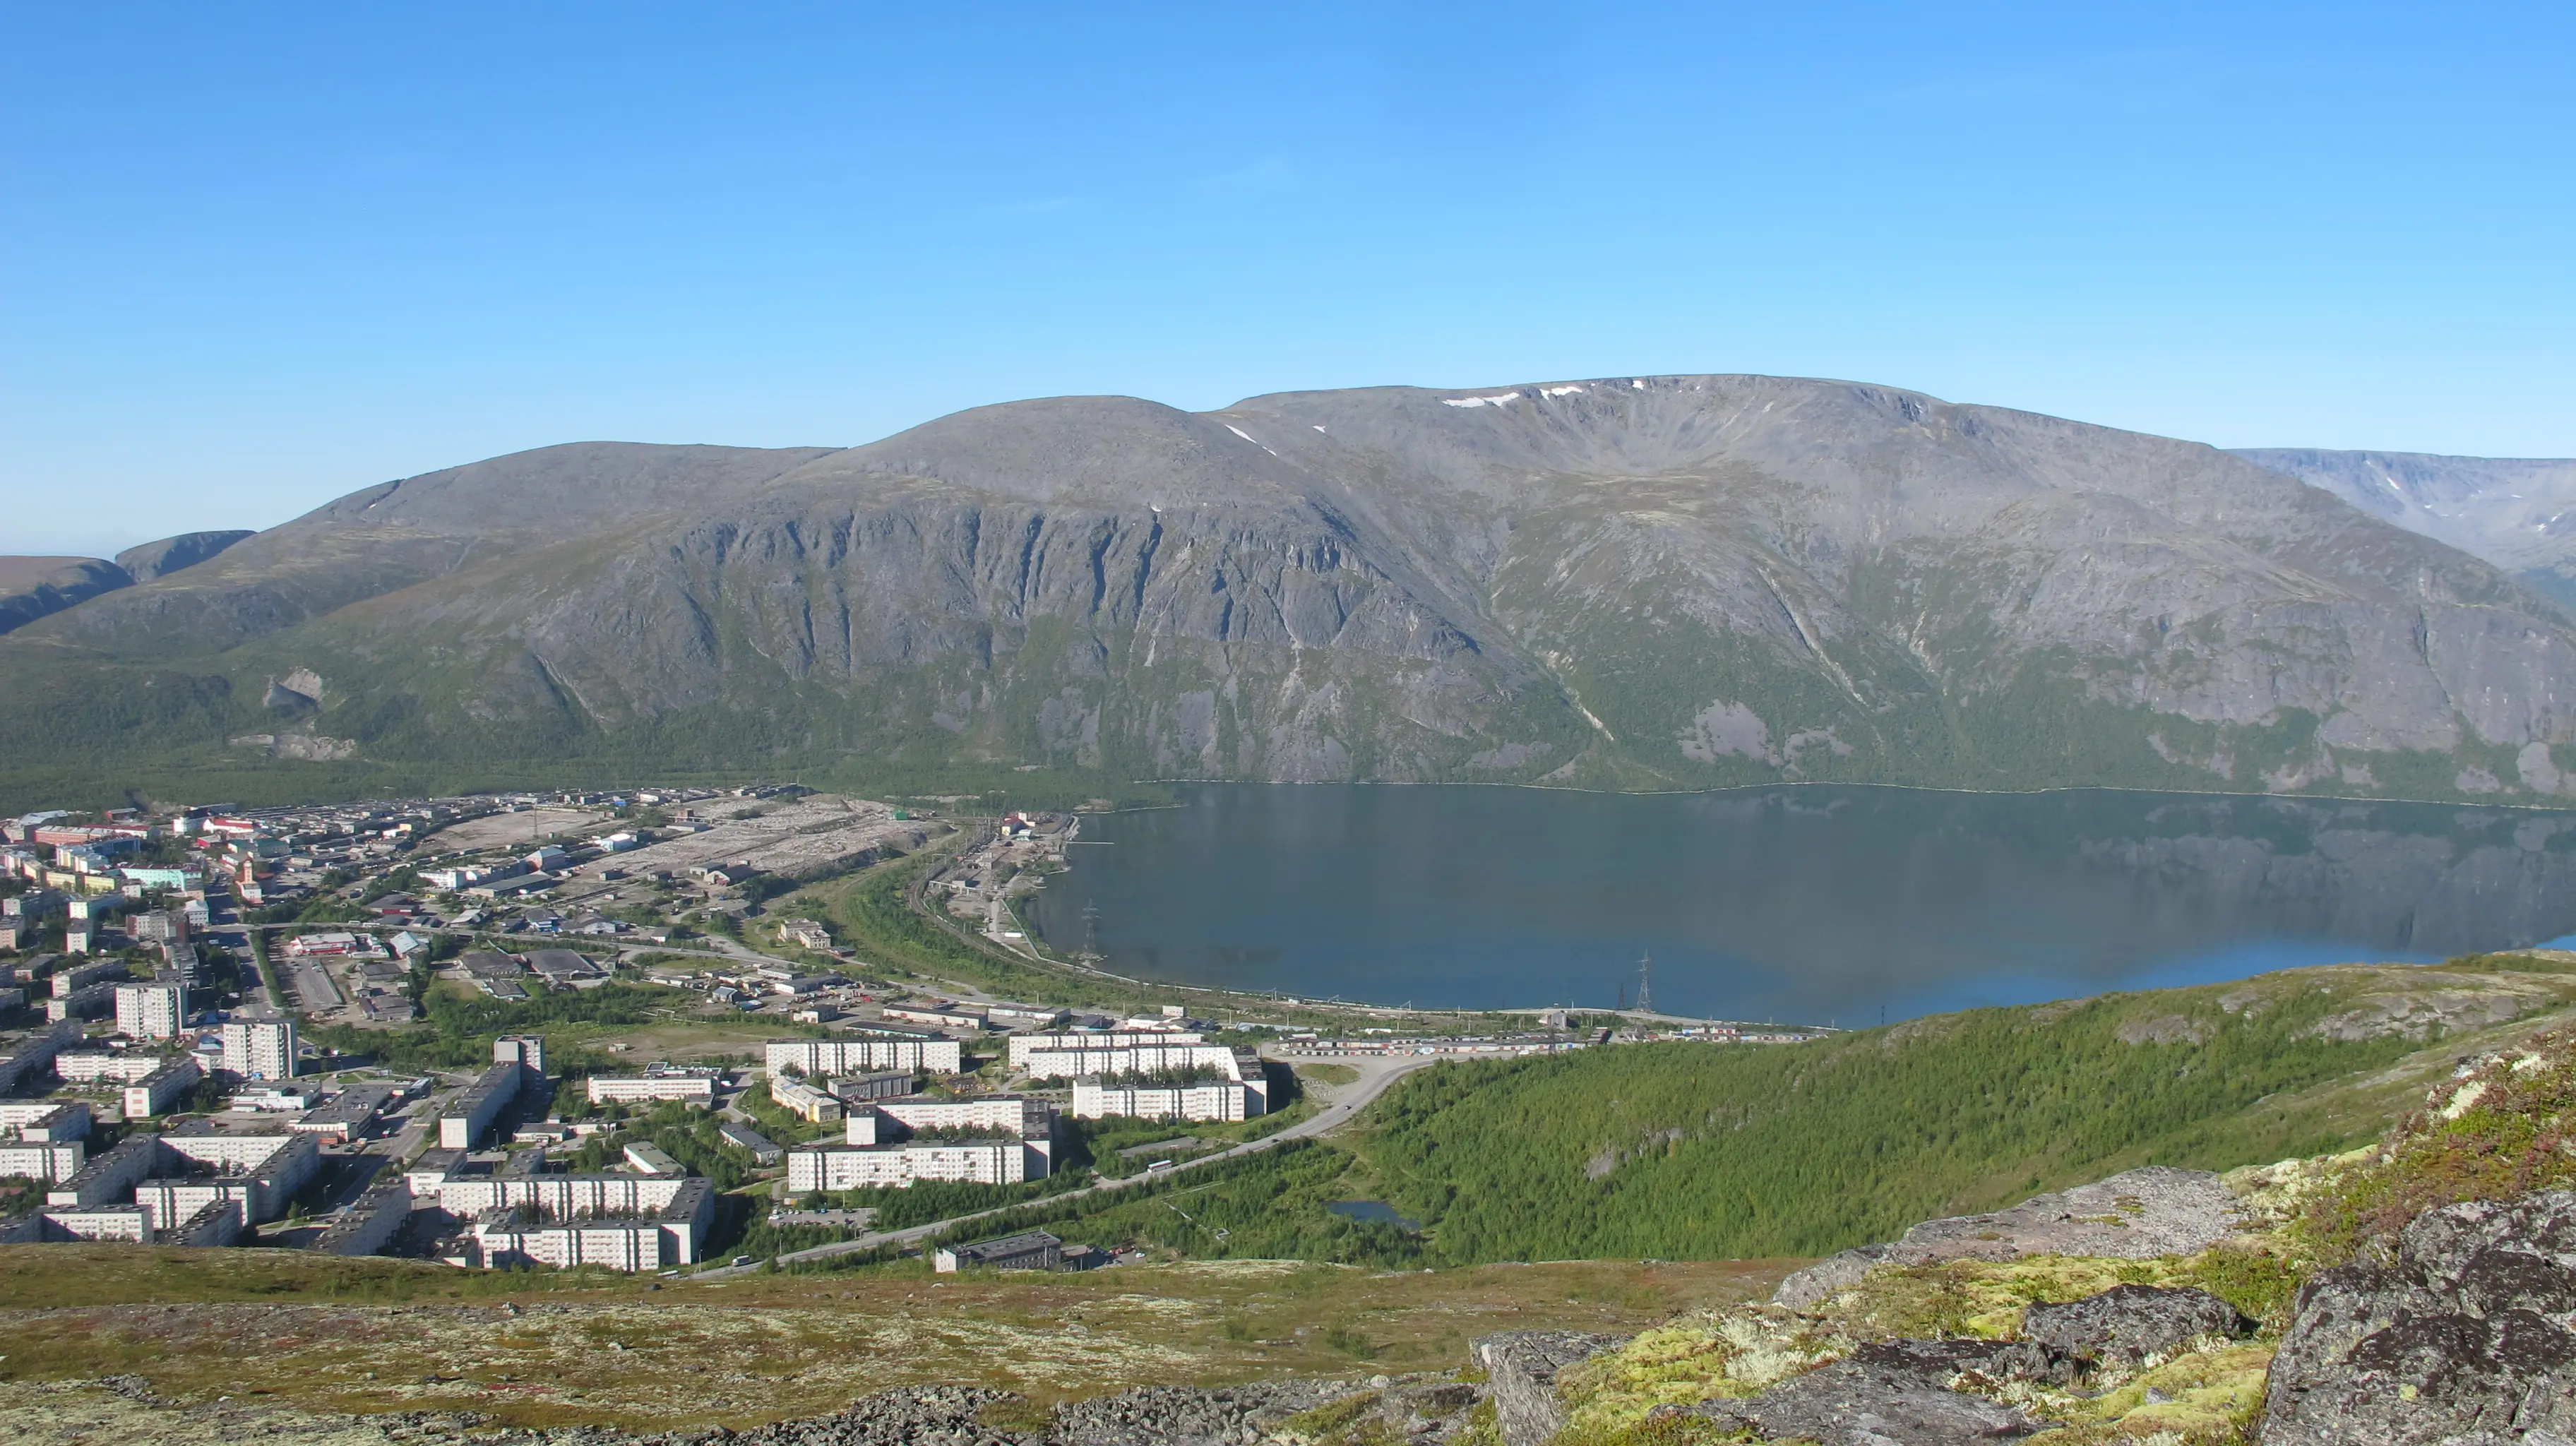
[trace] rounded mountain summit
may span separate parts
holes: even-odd
[[[1387,388],[1276,394],[1197,414],[1129,398],[1051,398],[968,410],[859,448],[748,449],[581,442],[371,486],[183,569],[89,597],[0,637],[0,745],[33,766],[236,766],[257,755],[470,767],[734,768],[1033,769],[1152,779],[1470,781],[1667,790],[1810,779],[1989,788],[2096,785],[2540,801],[2576,791],[2576,623],[2502,569],[2244,458],[2203,445],[1856,383],[1754,376],[1623,377],[1457,391]],[[315,706],[281,710],[267,682],[297,672],[319,681]]]

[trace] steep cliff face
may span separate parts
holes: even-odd
[[[558,447],[367,489],[186,570],[67,611],[0,644],[0,673],[30,679],[68,668],[102,696],[181,675],[255,713],[256,679],[306,667],[333,683],[320,726],[376,758],[673,754],[709,761],[869,759],[1073,768],[1152,777],[1467,779],[1684,787],[1808,777],[1998,786],[2100,782],[2449,796],[2576,793],[2569,626],[2495,568],[2369,517],[2291,479],[2206,447],[1852,384],[1753,377],[1623,378],[1449,393],[1400,388],[1268,396],[1202,415],[1123,398],[1062,398],[974,410],[854,450]],[[24,705],[0,711],[0,736],[47,739],[66,723]]]

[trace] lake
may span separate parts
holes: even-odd
[[[1460,1008],[1635,1005],[1646,954],[1655,1009],[1704,1018],[1854,1025],[1952,1009],[2221,980],[2297,965],[2358,960],[2418,961],[2547,941],[2576,932],[2576,814],[2432,805],[2094,791],[2004,796],[1826,785],[1653,797],[1476,787],[1221,785],[1183,789],[1183,806],[1085,817],[1068,872],[1050,881],[1028,912],[1049,944],[1071,953],[1094,939],[1108,969],[1136,977],[1302,997]]]

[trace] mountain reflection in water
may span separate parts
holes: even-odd
[[[1106,968],[1137,976],[1302,996],[1451,1007],[1634,1004],[1639,955],[1651,950],[1653,1002],[1661,1011],[1722,1018],[1859,1024],[1957,1008],[2225,979],[2295,965],[2356,960],[2419,960],[2536,943],[2576,931],[2576,814],[2436,805],[2094,791],[2009,796],[1821,786],[1688,795],[1622,796],[1504,788],[1220,785],[1184,789],[1185,807],[1086,817],[1069,872],[1051,881],[1031,911],[1046,939],[1067,951],[1083,945],[1085,903],[1095,904]]]

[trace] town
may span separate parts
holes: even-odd
[[[934,1268],[1081,1269],[1136,1257],[1131,1242],[1068,1243],[1042,1229],[958,1239],[958,1226],[1045,1192],[1116,1189],[1337,1126],[1405,1073],[1451,1059],[1512,1057],[1668,1037],[1743,1045],[1803,1041],[1813,1032],[1542,1008],[1516,1015],[1450,1016],[1157,986],[1049,955],[1016,911],[1079,833],[1080,815],[899,806],[786,785],[478,795],[330,806],[36,812],[0,825],[0,1242],[112,1241],[412,1256],[458,1266],[727,1271],[872,1252],[933,1255]],[[930,850],[919,913],[1001,959],[1049,966],[1061,1004],[1003,998],[973,982],[881,967],[802,907],[816,888]],[[877,1224],[922,1184],[982,1190],[952,1217]]]

